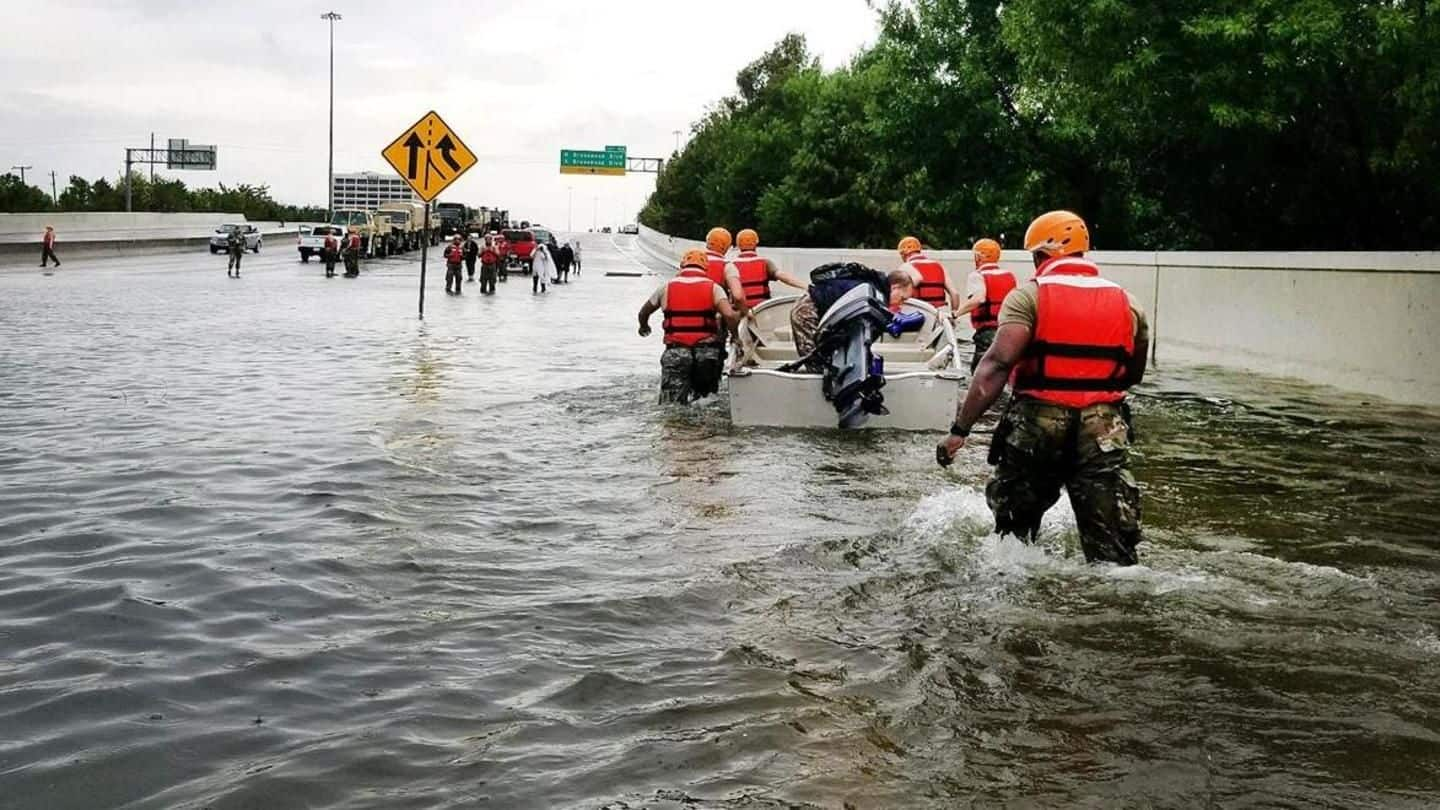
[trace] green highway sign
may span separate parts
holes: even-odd
[[[626,171],[626,146],[607,146],[604,151],[562,149],[560,153],[560,173],[565,174],[579,174],[624,175]]]

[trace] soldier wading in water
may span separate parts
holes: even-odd
[[[986,489],[987,501],[996,518],[996,531],[1031,543],[1036,537],[1043,514],[1057,501],[1062,487],[1068,491],[1086,560],[1130,565],[1136,563],[1136,546],[1142,540],[1140,490],[1129,469],[1130,421],[1124,393],[1144,377],[1149,341],[1148,326],[1142,308],[1121,286],[1100,277],[1099,268],[1083,256],[1089,248],[1088,228],[1080,217],[1068,211],[1052,211],[1036,219],[1027,230],[1023,247],[1032,253],[1037,270],[1035,278],[1009,292],[1001,306],[994,343],[981,360],[949,435],[937,448],[937,461],[947,467],[981,415],[998,399],[1014,369],[1013,398],[993,436],[989,461],[996,466]]]

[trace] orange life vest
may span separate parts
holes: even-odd
[[[741,251],[733,262],[738,271],[740,283],[748,305],[753,307],[771,298],[771,294],[768,262],[754,251]]]
[[[1134,323],[1128,296],[1122,287],[1099,276],[1098,267],[1086,259],[1074,256],[1053,258],[1041,266],[1034,281],[1038,286],[1036,322],[1032,340],[1013,378],[1014,393],[1065,407],[1082,408],[1099,403],[1121,401],[1127,386],[1128,369],[1134,350]]]
[[[939,309],[947,305],[946,272],[940,262],[930,259],[922,254],[914,254],[907,261],[908,266],[920,274],[921,280],[916,286],[916,293],[915,297]]]
[[[1000,269],[999,264],[984,264],[977,268],[985,285],[984,300],[970,315],[972,327],[977,330],[987,328],[997,327],[1000,308],[1006,295],[1017,286],[1017,280],[1011,272]]]
[[[720,285],[723,290],[726,286],[724,271],[728,261],[723,254],[719,254],[707,250],[707,267],[705,274],[713,283]]]
[[[706,342],[716,342],[720,334],[720,330],[714,298],[714,284],[708,277],[708,272],[693,268],[685,268],[667,284],[663,326],[666,346],[693,346]]]
[[[324,251],[328,253],[333,254],[337,252],[339,248],[338,240],[332,235],[325,236],[324,245]]]
[[[359,234],[350,234],[348,241],[348,247],[350,250],[358,252],[361,248],[361,238]]]

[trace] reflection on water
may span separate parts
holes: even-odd
[[[276,254],[255,261],[243,284],[222,285],[176,261],[116,261],[79,276],[0,275],[0,779],[0,807],[366,807],[647,808],[936,807],[1430,807],[1440,786],[1440,578],[1437,415],[1320,389],[1208,370],[1161,368],[1137,399],[1147,532],[1141,567],[1118,569],[1081,564],[1072,515],[1063,502],[1047,516],[1037,547],[994,537],[983,495],[983,440],[948,473],[933,466],[933,435],[732,429],[722,398],[693,409],[656,404],[658,342],[634,338],[629,315],[655,280],[602,277],[630,261],[597,238],[581,281],[537,297],[512,282],[492,299],[439,297],[422,326],[413,319],[414,270],[391,261],[343,288]]]

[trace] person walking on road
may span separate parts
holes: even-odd
[[[490,240],[487,239],[480,253],[481,273],[480,278],[481,294],[494,294],[496,290],[498,254]]]
[[[678,276],[659,286],[638,311],[639,334],[642,338],[651,335],[650,318],[657,310],[662,311],[665,348],[661,357],[661,401],[685,404],[717,392],[723,372],[725,356],[724,336],[727,332],[734,336],[740,316],[731,304],[723,287],[709,279],[707,271],[708,259],[705,250],[693,249],[683,255]]]
[[[475,279],[475,271],[476,263],[479,257],[480,248],[474,234],[469,234],[464,244],[464,258],[466,269],[467,280],[473,283]]]
[[[539,242],[534,249],[532,256],[532,293],[543,293],[547,291],[547,287],[554,275],[555,265],[547,245]]]
[[[1011,271],[1001,269],[999,265],[1001,250],[999,243],[992,239],[984,238],[976,242],[972,249],[976,269],[967,277],[966,290],[967,299],[956,312],[957,317],[968,313],[974,330],[971,369],[972,375],[983,356],[992,344],[998,327],[998,317],[1004,299],[1019,283]]]
[[[41,268],[46,268],[49,261],[53,261],[56,268],[60,267],[61,263],[54,252],[55,232],[52,225],[46,225],[42,237],[42,259]]]
[[[573,272],[576,277],[580,274],[581,266],[581,242],[578,237],[570,242],[573,258],[573,264],[572,268]]]
[[[568,243],[562,245],[556,250],[554,258],[557,268],[559,279],[558,283],[568,283],[568,278],[573,260],[573,250]]]
[[[1090,246],[1087,224],[1071,211],[1051,211],[1031,222],[1023,246],[1032,254],[1037,270],[1035,278],[1017,287],[1003,300],[993,345],[983,357],[947,436],[936,448],[937,462],[947,467],[964,444],[974,424],[999,397],[1014,370],[1013,397],[992,437],[989,462],[996,466],[986,488],[987,501],[995,517],[997,534],[1013,534],[1026,543],[1036,540],[1043,514],[1057,501],[1062,488],[1068,491],[1085,559],[1133,566],[1137,561],[1136,546],[1142,541],[1140,489],[1129,469],[1132,428],[1125,392],[1145,377],[1150,332],[1142,307],[1124,288],[1101,277],[1098,266],[1083,256]]]
[[[345,244],[344,255],[345,277],[350,278],[358,277],[360,270],[361,238],[357,228],[351,225]]]
[[[461,287],[463,280],[461,273],[461,265],[464,260],[464,248],[459,234],[455,234],[451,242],[444,251],[444,257],[446,264],[445,286],[447,294],[457,295],[461,294]]]
[[[335,278],[335,267],[339,254],[339,241],[333,229],[327,232],[322,249],[322,257],[325,267],[325,278]]]
[[[227,270],[227,277],[239,278],[241,263],[246,245],[245,235],[241,227],[232,227],[227,238],[228,259]]]

